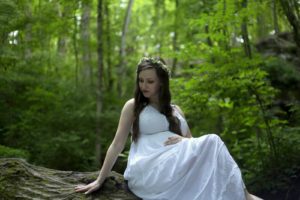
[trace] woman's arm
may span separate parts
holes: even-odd
[[[181,141],[183,137],[190,138],[192,138],[192,135],[190,130],[188,126],[187,128],[187,132],[182,134],[185,136],[180,136],[178,135],[170,137],[164,142],[164,145],[170,145],[175,144]],[[180,108],[179,106],[175,105],[175,108],[183,118],[185,118],[184,114]]]
[[[106,178],[109,174],[113,166],[116,161],[119,154],[121,153],[125,146],[126,141],[128,137],[133,120],[134,100],[135,99],[129,99],[125,104],[122,110],[119,122],[117,131],[113,140],[106,154],[106,156],[98,177],[95,181],[87,185],[81,186],[77,186],[75,189],[76,192],[84,192],[88,194],[100,188],[100,187]]]
[[[177,105],[175,105],[175,109],[177,109],[177,110],[181,115],[184,119],[185,117],[185,116],[183,112],[179,106]],[[186,136],[184,137],[192,138],[192,135],[190,130],[188,126],[187,128],[187,132],[185,134]]]

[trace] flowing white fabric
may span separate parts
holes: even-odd
[[[171,136],[177,136],[168,130],[169,124],[165,116],[153,107],[148,104],[142,111],[139,118],[140,136],[137,143],[132,142],[130,149],[127,166],[123,176],[128,182],[128,186],[133,193],[145,200],[245,200],[245,195],[244,191],[245,187],[241,175],[240,170],[228,151],[222,140],[216,134],[210,134],[196,138],[185,138],[176,144],[164,146],[164,142]],[[185,133],[187,129],[187,124],[184,118],[175,109],[174,113],[180,120],[182,133]]]

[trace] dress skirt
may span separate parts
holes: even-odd
[[[215,134],[210,134],[195,138],[184,138],[176,144],[164,146],[164,142],[171,136],[176,135],[169,131],[164,131],[159,133],[144,135],[140,137],[137,143],[132,142],[130,150],[127,167],[124,174],[124,178],[128,181],[128,186],[133,193],[145,200],[245,200],[244,185],[239,168],[221,139]]]

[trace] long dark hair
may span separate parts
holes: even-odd
[[[171,95],[169,87],[169,72],[163,59],[159,58],[146,57],[142,58],[137,67],[136,80],[136,84],[134,97],[135,101],[134,112],[133,128],[132,139],[135,142],[137,142],[139,135],[139,117],[140,113],[144,108],[145,106],[149,104],[149,99],[144,96],[139,87],[139,73],[144,70],[149,69],[155,69],[157,75],[160,81],[161,85],[159,92],[159,108],[161,113],[165,115],[169,123],[169,130],[179,135],[182,135],[180,128],[180,122],[176,116],[173,116],[172,112],[171,99]]]

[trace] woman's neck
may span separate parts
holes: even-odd
[[[149,98],[149,104],[153,106],[154,106],[159,109],[160,107],[159,100],[156,96],[156,99],[155,97],[153,98]]]
[[[156,97],[152,97],[154,98],[149,98],[149,103],[155,105],[159,105],[159,99]]]

